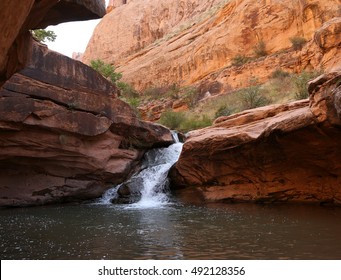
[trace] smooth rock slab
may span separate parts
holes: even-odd
[[[341,72],[333,72],[318,78],[310,83],[309,87],[310,95],[310,101],[301,101],[283,105],[274,105],[247,111],[228,117],[218,119],[215,124],[211,127],[192,132],[185,143],[179,160],[171,172],[172,184],[176,194],[186,202],[246,202],[250,201],[263,203],[284,202],[305,202],[341,204],[341,135],[340,116]]]

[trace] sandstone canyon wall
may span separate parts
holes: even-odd
[[[269,0],[265,1],[237,0],[209,0],[171,1],[150,0],[146,1],[130,0],[124,5],[119,5],[106,15],[97,27],[82,59],[87,63],[92,59],[101,59],[116,66],[123,74],[123,80],[134,85],[137,89],[142,90],[149,88],[175,84],[184,85],[196,85],[220,82],[222,91],[227,91],[246,86],[251,77],[257,77],[261,83],[266,80],[276,67],[291,72],[298,72],[305,70],[323,69],[327,71],[332,70],[340,64],[340,20],[341,12],[339,0]],[[231,66],[233,58],[239,55],[254,56],[254,50],[261,41],[265,43],[267,55],[239,67]],[[305,38],[308,42],[302,50],[294,50],[289,39],[296,36]]]
[[[46,46],[33,40],[28,30],[32,28],[43,27],[47,24],[73,20],[84,20],[102,16],[105,12],[104,1],[83,1],[73,0],[55,1],[51,0],[39,1],[24,1],[27,6],[21,5],[22,1],[2,1],[0,10],[5,16],[0,18],[1,26],[5,27],[5,36],[0,39],[1,55],[0,124],[0,206],[14,206],[33,205],[87,199],[97,197],[114,184],[121,182],[135,170],[145,150],[155,146],[169,145],[173,140],[169,130],[161,126],[140,121],[129,106],[117,98],[117,89],[103,77],[85,64],[48,50]],[[13,5],[22,8],[21,12],[13,18]]]
[[[341,163],[340,159],[341,133],[341,71],[326,74],[310,82],[309,87],[310,99],[282,105],[272,105],[242,112],[228,117],[222,117],[216,120],[215,124],[211,127],[191,132],[184,146],[179,160],[171,173],[175,194],[185,202],[254,202],[265,203],[286,202],[315,203],[341,205]]]

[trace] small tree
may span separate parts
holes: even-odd
[[[95,60],[90,61],[90,66],[99,73],[112,83],[118,87],[120,91],[121,99],[125,101],[132,106],[134,110],[138,113],[137,107],[138,107],[140,103],[139,94],[130,84],[125,83],[119,80],[122,78],[122,73],[118,72],[115,71],[115,67],[109,64],[104,63],[104,62],[99,59]]]
[[[297,75],[295,75],[293,76],[293,80],[295,87],[295,98],[296,100],[305,99],[309,97],[308,89],[307,85],[308,81],[314,77],[316,75],[317,77],[317,74],[311,73],[304,71]]]
[[[243,90],[242,90],[241,94],[242,106],[244,110],[249,109],[260,107],[269,104],[269,100],[261,94],[260,85],[253,85],[249,87]]]
[[[46,40],[52,42],[54,42],[56,40],[57,36],[54,32],[55,31],[41,29],[37,29],[35,30],[31,30],[31,33],[34,38],[40,42],[46,42]]]
[[[117,85],[117,82],[122,78],[122,74],[120,72],[116,72],[114,66],[105,63],[99,59],[95,60],[93,60],[90,62],[90,66],[95,70],[101,74],[110,81],[114,84]]]
[[[190,108],[194,108],[198,102],[200,98],[199,92],[198,91],[195,87],[189,86],[183,88],[183,92],[182,94],[184,97],[185,102],[188,106]]]

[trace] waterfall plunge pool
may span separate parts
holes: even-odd
[[[169,203],[165,206],[150,208],[134,208],[124,205],[116,205],[86,204],[13,209],[4,209],[0,211],[0,249],[1,259],[198,259],[341,259],[341,208],[326,208],[315,206],[235,204],[230,205],[187,206]]]
[[[127,184],[132,191],[138,187],[139,199],[132,204],[126,205],[115,205],[110,203],[117,195],[118,186],[110,190],[96,203],[88,204],[53,206],[30,208],[0,210],[0,249],[1,259],[154,259],[341,259],[341,208],[326,208],[309,205],[296,206],[292,205],[266,205],[246,204],[232,205],[212,204],[205,207],[182,205],[172,201],[167,194],[167,176],[169,168],[176,162],[181,151],[181,143],[175,143],[168,148],[152,150],[146,154],[143,170],[131,178]]]

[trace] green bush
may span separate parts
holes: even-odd
[[[257,45],[254,48],[254,52],[256,57],[259,58],[257,57],[262,57],[267,55],[266,46],[265,42],[262,40],[263,41],[259,41]]]
[[[126,102],[132,107],[136,109],[137,109],[140,104],[141,101],[140,100],[138,97],[132,97],[126,100]]]
[[[242,103],[242,109],[245,110],[259,107],[264,106],[269,104],[269,100],[261,94],[260,87],[259,85],[253,85],[241,91],[240,95]]]
[[[118,72],[115,71],[115,67],[113,65],[107,64],[102,61],[99,59],[95,60],[93,60],[90,62],[90,66],[114,84],[117,85],[117,82],[122,78],[122,74]]]
[[[278,68],[274,71],[273,71],[270,77],[273,79],[283,79],[290,76],[290,73],[287,72],[282,70],[281,68]]]
[[[93,60],[90,62],[90,66],[95,70],[98,72],[112,83],[118,87],[120,91],[120,99],[121,99],[129,104],[139,117],[139,112],[137,108],[140,104],[140,97],[137,91],[129,84],[125,83],[119,80],[122,78],[122,74],[118,72],[115,71],[115,67],[109,64],[107,64],[102,61],[98,59],[97,60]]]
[[[160,99],[165,97],[169,97],[173,99],[178,99],[180,95],[180,93],[182,89],[175,83],[173,83],[175,84],[156,87],[147,88],[143,93],[143,97],[144,96],[148,99],[153,100]]]
[[[293,81],[295,88],[295,99],[297,100],[304,99],[309,97],[307,86],[308,81],[320,75],[322,73],[318,72],[310,72],[304,71],[299,74],[293,75]]]
[[[297,37],[294,37],[290,38],[290,40],[292,44],[293,49],[297,51],[302,49],[303,47],[306,43],[307,42],[305,38],[296,36]]]
[[[244,55],[236,55],[236,56],[232,58],[232,66],[241,66],[248,62],[249,60],[249,58]]]
[[[212,125],[212,120],[206,115],[204,115],[200,117],[196,117],[186,118],[181,124],[179,128],[180,131],[185,132],[202,128]]]
[[[170,86],[166,94],[166,96],[171,98],[174,99],[178,99],[180,96],[181,89],[178,84],[174,83],[174,84]]]
[[[138,92],[134,89],[132,85],[119,81],[118,81],[116,85],[120,89],[122,97],[128,99],[134,98],[138,98],[139,96]]]
[[[200,116],[202,117],[195,116],[187,117],[185,113],[181,112],[168,111],[163,113],[162,114],[159,123],[171,129],[177,130],[179,131],[186,132],[197,129],[209,126],[212,124],[212,120],[206,115]]]
[[[232,114],[233,110],[229,107],[225,105],[223,106],[222,106],[217,110],[215,114],[215,118],[221,117],[222,116],[228,116]]]
[[[198,90],[194,87],[188,86],[190,87],[186,87],[182,88],[182,96],[184,96],[185,103],[186,103],[189,108],[194,108],[197,104],[200,99],[200,96]]]
[[[186,113],[182,112],[167,111],[162,113],[160,118],[159,123],[171,129],[178,130],[179,130],[180,126],[185,120],[185,114]]]
[[[141,102],[140,98],[136,97],[130,97],[132,98],[125,99],[123,100],[127,103],[128,103],[133,110],[139,118],[141,116],[140,113],[139,109],[138,108]]]
[[[57,36],[54,32],[54,31],[42,29],[34,29],[36,30],[31,30],[31,33],[34,38],[40,42],[46,42],[46,40],[52,42],[53,42],[56,40]]]

